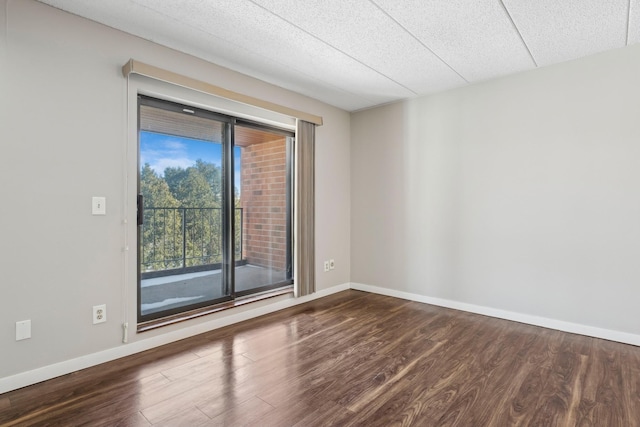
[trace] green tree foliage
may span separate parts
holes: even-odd
[[[144,198],[144,216],[141,239],[141,245],[144,270],[158,270],[179,267],[182,262],[182,237],[181,226],[182,218],[176,208],[180,205],[179,201],[175,198],[165,180],[158,176],[149,164],[145,164],[141,170],[140,177],[140,191]]]
[[[176,199],[180,201],[180,206],[192,208],[199,207],[205,207],[209,208],[216,207],[215,200],[213,195],[211,186],[202,171],[195,167],[188,167],[187,169],[177,168],[167,168],[165,171],[165,179],[169,188]]]
[[[213,201],[215,207],[221,207],[222,193],[222,185],[221,168],[214,164],[202,161],[201,159],[198,159],[195,164],[195,168],[206,180],[211,190],[211,194]]]
[[[221,263],[222,213],[221,207],[222,193],[221,167],[198,159],[194,165],[186,168],[170,167],[165,170],[162,178],[146,163],[140,173],[140,181],[141,191],[144,197],[145,213],[142,241],[143,255],[143,271],[150,271],[209,264]],[[240,246],[240,224],[236,218],[236,246]]]
[[[214,164],[198,159],[194,165],[185,169],[178,167],[170,167],[165,169],[164,174],[164,178],[171,192],[183,207],[221,207],[222,182],[221,173],[221,168]]]
[[[180,206],[180,202],[173,195],[166,181],[158,176],[148,163],[146,163],[141,170],[140,177],[140,190],[146,206],[173,208]]]

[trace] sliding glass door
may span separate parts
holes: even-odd
[[[292,285],[291,257],[292,238],[291,231],[291,164],[293,140],[290,133],[204,110],[147,97],[139,96],[138,265],[138,323],[204,308],[269,289]]]
[[[290,134],[246,123],[238,122],[234,134],[237,149],[241,155],[235,157],[234,169],[237,173],[238,191],[236,202],[237,210],[241,215],[237,223],[242,230],[241,263],[236,263],[235,280],[235,291],[238,296],[254,293],[292,283],[291,228],[291,192],[293,139]]]

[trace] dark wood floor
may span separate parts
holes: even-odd
[[[326,298],[12,392],[0,396],[0,425],[181,426],[217,425],[234,426],[406,426],[601,426],[623,427],[640,425],[640,348],[357,291],[346,291]]]

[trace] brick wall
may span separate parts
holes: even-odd
[[[266,267],[281,271],[285,270],[286,262],[286,144],[285,137],[273,141],[253,144],[242,148],[241,194],[240,201],[243,212],[243,257],[250,264]]]

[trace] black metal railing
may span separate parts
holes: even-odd
[[[187,208],[145,207],[141,229],[141,272],[147,276],[151,273],[172,270],[171,275],[188,271],[212,269],[222,263],[222,208]],[[235,257],[238,261],[242,258],[243,216],[243,208],[235,208]]]

